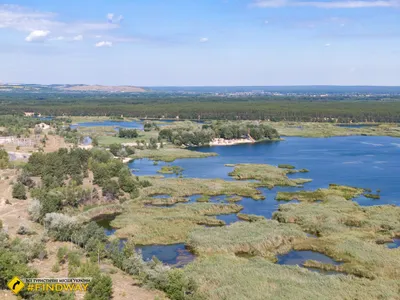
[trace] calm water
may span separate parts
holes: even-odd
[[[157,257],[159,260],[165,264],[171,265],[177,267],[181,267],[194,260],[195,256],[191,252],[186,249],[184,244],[175,244],[171,245],[157,245],[141,246],[137,246],[136,249],[141,251],[144,261],[151,260],[153,256]]]
[[[323,254],[317,252],[311,251],[297,251],[293,250],[285,254],[276,256],[278,259],[277,263],[283,265],[297,265],[301,266],[308,260],[314,260],[322,263],[336,265],[340,265],[341,263],[336,261],[329,257]]]
[[[336,261],[329,257],[323,254],[317,252],[311,251],[297,251],[293,250],[288,253],[281,255],[277,256],[278,260],[277,263],[281,265],[296,265],[303,266],[307,260],[314,260],[322,263],[334,265],[339,265],[342,263]],[[332,271],[327,271],[316,268],[304,267],[311,271],[319,273],[326,275],[332,275],[341,274],[340,272]]]
[[[97,225],[98,225],[103,228],[106,235],[109,236],[113,235],[116,231],[117,230],[110,225],[111,221],[115,219],[115,215],[114,217],[111,217],[96,221]]]
[[[262,163],[274,165],[283,164],[290,164],[300,168],[307,168],[311,172],[288,175],[294,178],[298,177],[311,178],[313,182],[305,184],[304,189],[311,190],[328,187],[329,183],[334,183],[369,188],[375,192],[380,189],[381,200],[376,200],[360,198],[359,203],[363,205],[392,204],[400,205],[400,189],[397,184],[400,180],[400,157],[400,139],[388,137],[375,137],[355,136],[353,137],[316,138],[309,138],[289,137],[285,141],[254,144],[245,144],[233,146],[205,147],[195,149],[202,152],[216,152],[220,156],[197,159],[181,159],[169,164],[182,167],[184,177],[233,179],[227,174],[234,168],[224,166],[225,164],[246,163]],[[146,160],[138,160],[131,163],[130,167],[135,170],[136,175],[155,175],[164,163],[154,166],[152,161]],[[272,205],[278,204],[267,201],[274,199],[277,188],[271,191],[264,189],[267,200],[261,203]],[[255,201],[260,209],[263,205]]]
[[[400,238],[396,239],[393,239],[393,242],[392,243],[388,243],[387,246],[387,247],[391,249],[395,249],[400,247]]]
[[[350,128],[362,128],[375,127],[379,125],[380,124],[337,124],[339,125],[335,125],[339,127]]]
[[[313,182],[305,184],[304,190],[314,190],[318,188],[326,188],[331,183],[370,188],[373,193],[380,189],[381,200],[375,200],[362,197],[354,200],[363,205],[370,205],[391,204],[400,205],[400,189],[397,185],[400,181],[400,139],[388,137],[371,137],[357,136],[355,137],[316,138],[305,138],[291,137],[281,142],[276,142],[230,146],[196,148],[195,150],[203,152],[216,152],[220,156],[200,159],[181,159],[169,164],[182,167],[184,177],[233,179],[227,175],[234,168],[225,166],[225,164],[250,163],[262,163],[274,165],[283,164],[290,164],[299,169],[304,168],[309,169],[310,173],[304,173],[289,175],[294,178],[298,177],[311,178]],[[296,191],[300,188],[277,187],[271,190],[264,188],[259,189],[267,199],[259,201],[248,198],[244,198],[236,203],[245,206],[241,213],[261,215],[270,218],[279,205],[286,202],[275,201],[276,191]],[[189,251],[187,254],[183,244],[164,246],[146,246],[143,250],[148,258],[155,254],[163,263],[176,264],[180,256],[193,258]],[[297,264],[302,265],[306,260],[311,259],[325,263],[335,264],[339,263],[322,254],[310,251],[292,251],[287,254],[278,257],[280,264]],[[155,175],[162,166],[167,164],[160,162],[156,167],[151,160],[143,159],[128,164],[136,175]],[[228,224],[239,221],[235,214],[217,216],[217,218],[223,220]],[[210,197],[210,202],[219,203],[227,202],[224,196]],[[399,247],[400,242],[397,238],[394,243],[388,244],[389,249]],[[199,195],[189,196],[189,203],[195,202]],[[177,175],[166,175],[166,177],[174,177]],[[319,271],[314,269],[310,268],[311,271]]]
[[[78,127],[103,127],[107,126],[114,127],[131,128],[136,129],[143,129],[143,124],[142,122],[134,121],[112,121],[108,120],[110,121],[94,122],[84,122],[76,124],[71,125],[72,130],[73,129]]]

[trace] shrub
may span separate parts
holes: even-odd
[[[0,149],[0,169],[4,169],[8,168],[9,164],[9,156],[6,150],[2,149]]]
[[[75,217],[71,217],[63,214],[57,213],[49,213],[45,215],[44,220],[45,227],[51,236],[57,240],[65,241],[69,240],[73,232],[78,229],[79,225],[78,221]]]
[[[22,183],[18,182],[16,183],[15,183],[13,187],[12,194],[13,198],[19,199],[21,200],[25,200],[26,198],[26,194],[25,187]]]
[[[33,221],[37,222],[40,220],[41,216],[42,205],[40,201],[36,199],[33,199],[28,208],[28,211],[30,216]]]
[[[87,300],[108,300],[112,298],[112,282],[111,277],[107,275],[103,275],[99,274],[99,275],[95,276],[89,284],[87,293],[85,295],[84,299]]]

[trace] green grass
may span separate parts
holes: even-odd
[[[289,169],[295,169],[295,166],[287,164],[280,164],[279,163],[278,168]]]
[[[196,253],[201,254],[230,253],[243,253],[261,256],[274,260],[277,253],[283,253],[289,251],[292,247],[296,240],[306,239],[306,234],[301,230],[299,226],[292,224],[281,224],[275,221],[267,220],[259,220],[255,222],[236,222],[227,227],[215,228],[199,228],[190,233],[188,244]]]
[[[156,173],[167,174],[175,174],[177,175],[182,173],[184,169],[182,167],[176,166],[164,166]]]
[[[105,217],[119,214],[123,212],[123,208],[122,205],[118,204],[111,204],[109,205],[105,205],[93,207],[86,208],[85,211],[79,214],[79,217],[82,221],[87,222],[91,220],[100,219]]]
[[[236,257],[232,255],[216,255],[212,256],[199,258],[185,268],[184,272],[193,278],[199,286],[198,293],[203,295],[205,299],[216,300],[222,299],[237,300],[261,300],[268,299],[281,300],[294,299],[298,300],[345,299],[361,299],[365,300],[386,299],[398,299],[400,284],[399,280],[379,278],[373,281],[349,276],[328,276],[309,271],[303,268],[294,266],[285,266],[274,264],[262,258],[253,258],[249,259]]]
[[[192,158],[204,158],[208,157],[217,156],[217,153],[205,153],[179,148],[161,148],[163,149],[153,150],[149,149],[141,150],[137,150],[131,157],[135,159],[148,158],[157,161],[173,162],[177,159]]]
[[[364,195],[366,198],[375,199],[377,200],[380,199],[380,195],[378,194],[365,193]]]
[[[241,220],[249,222],[254,222],[262,220],[266,219],[264,218],[266,217],[250,214],[244,214],[240,213],[236,216]]]
[[[319,238],[312,238],[295,243],[294,248],[298,250],[314,250],[344,262],[339,270],[352,274],[373,279],[386,277],[390,279],[399,278],[400,274],[400,250],[392,251],[380,242],[387,241],[396,236],[400,231],[400,207],[386,205],[380,206],[362,207],[356,203],[336,195],[325,195],[322,203],[304,202],[296,205],[290,204],[281,205],[278,212],[274,213],[273,218],[282,223],[294,223],[300,226],[304,231],[316,234]]]
[[[215,218],[214,215],[238,213],[243,207],[235,204],[216,204],[206,203],[178,204],[170,208],[146,207],[137,203],[126,203],[124,213],[118,216],[112,222],[112,226],[118,228],[116,235],[121,238],[127,238],[137,244],[147,245],[150,244],[172,244],[185,242],[190,232],[201,225],[216,226],[220,226],[225,224],[224,222]]]
[[[355,128],[350,128],[337,126],[332,123],[322,123],[300,122],[275,122],[273,123],[267,123],[274,127],[283,136],[319,137],[348,136],[360,135],[375,136],[387,136],[400,137],[400,132],[399,127],[395,124],[381,124],[378,126]]]
[[[354,198],[363,194],[364,190],[360,188],[351,187],[347,186],[342,186],[334,184],[331,184],[328,189],[319,189],[315,191],[308,191],[286,192],[278,192],[276,196],[276,200],[285,201],[297,200],[302,201],[315,201],[322,200],[329,196],[336,196],[343,197],[348,200]]]
[[[258,184],[260,186],[265,186],[269,188],[273,188],[275,186],[298,186],[311,181],[311,179],[291,179],[287,177],[287,173],[293,173],[294,170],[284,169],[265,164],[237,164],[232,172],[228,174],[238,180],[247,180],[252,179],[260,181]]]
[[[147,197],[150,195],[161,194],[167,194],[173,197],[186,197],[197,194],[210,196],[225,195],[235,196],[236,195],[244,197],[250,197],[256,200],[265,199],[261,192],[256,189],[257,185],[254,183],[242,181],[227,181],[220,179],[208,179],[186,178],[162,178],[146,177],[152,184],[152,186],[142,189],[140,195],[140,199]]]

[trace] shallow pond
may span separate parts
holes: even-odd
[[[297,251],[293,250],[285,254],[277,256],[278,260],[277,263],[283,265],[298,265],[302,266],[306,260],[313,260],[318,261],[322,263],[336,265],[340,265],[341,263],[336,261],[329,257],[321,253],[312,251]]]
[[[116,231],[116,229],[111,226],[110,222],[116,218],[114,217],[108,217],[110,218],[106,218],[96,221],[97,225],[103,228],[106,235],[109,236],[113,235]]]
[[[172,245],[155,245],[141,246],[137,246],[136,249],[141,251],[144,261],[151,260],[154,255],[157,259],[166,264],[177,267],[182,267],[195,259],[195,256],[191,252],[186,249],[184,244],[174,244]]]
[[[225,222],[227,226],[228,225],[229,225],[236,222],[240,221],[236,214],[230,214],[226,215],[217,215],[216,218]]]
[[[72,129],[74,129],[78,127],[115,127],[128,128],[139,129],[143,129],[143,125],[144,126],[142,122],[134,121],[115,121],[107,120],[109,121],[93,122],[84,122],[70,125]]]
[[[293,250],[288,253],[282,255],[278,255],[277,258],[278,259],[277,263],[281,265],[298,265],[303,267],[304,263],[308,260],[314,260],[322,263],[334,265],[339,265],[342,263],[336,261],[329,257],[323,254],[317,252],[311,251],[297,251]],[[340,272],[322,270],[317,268],[304,267],[311,271],[320,273],[325,275],[329,275],[340,274]]]
[[[395,249],[400,247],[400,238],[396,239],[393,239],[393,242],[387,244],[387,247],[390,249]]]

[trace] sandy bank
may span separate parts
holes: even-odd
[[[231,139],[215,138],[217,139],[213,139],[210,143],[210,146],[225,146],[239,144],[250,143],[254,143],[254,140],[248,139]]]

